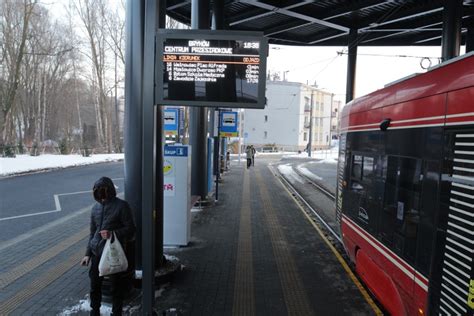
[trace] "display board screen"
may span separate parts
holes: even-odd
[[[265,104],[265,87],[266,59],[268,51],[268,44],[266,40],[260,33],[250,32],[220,31],[188,30],[160,30],[158,34],[157,57],[157,98],[159,104],[180,104],[225,107],[263,108]]]

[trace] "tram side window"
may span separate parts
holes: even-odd
[[[359,155],[353,155],[351,173],[351,189],[359,190],[363,188],[360,182],[362,181],[363,156]]]
[[[373,176],[374,170],[374,158],[365,156],[363,162],[363,179],[367,179]]]
[[[422,160],[418,159],[410,158],[389,156],[387,161],[386,180],[383,211],[381,215],[381,221],[380,234],[383,241],[396,252],[409,261],[414,262],[416,251],[416,244],[418,229],[418,225],[420,218],[420,204],[422,181],[423,177],[422,168]]]
[[[364,189],[364,184],[369,183],[370,179],[374,174],[374,158],[366,156],[358,155],[353,155],[352,161],[351,176],[351,189],[356,191]]]

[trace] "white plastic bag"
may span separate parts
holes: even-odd
[[[99,264],[98,268],[99,272],[99,276],[104,276],[121,272],[126,271],[128,267],[128,262],[124,251],[119,241],[114,232],[112,237],[107,240],[105,245],[103,251]]]

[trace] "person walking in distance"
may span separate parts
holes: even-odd
[[[86,266],[90,265],[89,275],[90,279],[90,297],[91,315],[99,316],[102,297],[102,282],[104,277],[100,277],[98,268],[101,256],[106,240],[110,238],[114,232],[121,244],[128,258],[129,258],[127,249],[132,245],[129,245],[134,239],[136,229],[133,218],[132,212],[127,202],[116,197],[116,191],[113,183],[111,179],[107,177],[103,177],[95,182],[93,189],[93,194],[94,198],[97,202],[92,208],[90,224],[90,235],[85,256],[81,261],[81,265]],[[112,315],[122,315],[123,302],[128,280],[125,276],[129,271],[119,273],[110,275],[111,286],[112,302]],[[129,270],[134,268],[129,265]]]
[[[253,152],[251,147],[249,146],[247,146],[245,151],[246,155],[247,163],[247,169],[250,168],[251,164],[252,164],[252,160]]]
[[[251,145],[252,155],[252,166],[254,166],[255,160],[256,150],[253,145]]]

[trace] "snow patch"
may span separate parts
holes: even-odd
[[[297,167],[298,170],[306,176],[313,180],[323,180],[323,178],[315,174],[308,169],[304,167]]]
[[[166,260],[171,261],[180,261],[178,260],[180,259],[175,256],[167,254],[164,254],[164,255],[166,259]]]
[[[79,303],[69,308],[64,309],[61,313],[57,314],[60,316],[65,316],[72,315],[76,314],[80,312],[89,312],[91,311],[90,302],[88,298],[87,299],[83,299],[79,301]],[[102,305],[100,311],[101,316],[107,316],[111,315],[112,311],[112,306]]]
[[[196,207],[192,207],[194,208],[191,208],[191,211],[192,213],[199,212],[203,211],[203,208]]]
[[[337,163],[338,157],[338,150],[336,149],[332,149],[330,150],[324,150],[314,151],[311,153],[312,157],[308,157],[308,156],[307,152],[289,154],[282,157],[284,158],[294,158],[311,159],[332,163]]]
[[[0,157],[0,176],[6,176],[21,173],[39,171],[48,169],[62,168],[106,162],[124,160],[124,153],[121,154],[98,154],[88,157],[84,157],[81,155],[55,155],[47,154],[38,156],[22,155],[18,155],[14,158],[6,158]]]
[[[302,185],[304,182],[304,181],[293,169],[292,165],[290,164],[283,164],[278,166],[279,172],[283,175],[293,184],[294,184],[297,182],[301,183]]]
[[[157,290],[155,290],[155,299],[156,299],[162,296],[162,295],[166,288],[169,284],[170,283],[167,283],[163,285]]]

